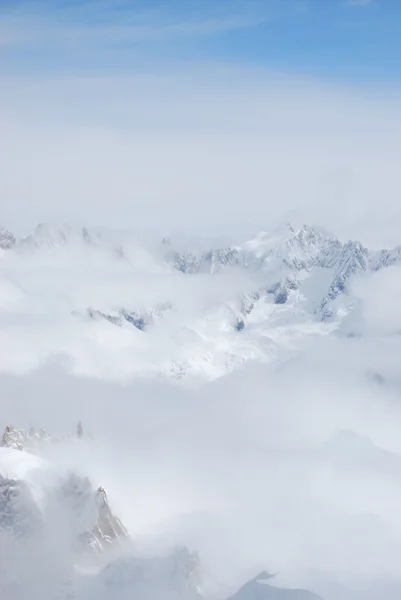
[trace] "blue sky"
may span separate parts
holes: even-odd
[[[244,231],[250,234],[265,229],[290,214],[306,222],[320,224],[346,237],[361,237],[375,244],[400,244],[401,220],[399,162],[401,150],[401,0],[152,0],[0,0],[0,161],[2,165],[0,226],[26,232],[42,221],[157,229],[163,235],[173,230],[198,233]]]
[[[171,0],[162,2],[155,0],[54,0],[34,1],[2,0],[0,4],[0,67],[2,73],[13,74],[86,73],[125,73],[164,68],[166,64],[178,66],[207,62],[263,67],[284,72],[338,79],[371,81],[382,80],[396,84],[401,76],[401,2],[397,0]]]

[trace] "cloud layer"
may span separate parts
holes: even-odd
[[[279,582],[298,585],[303,581],[318,590],[320,581],[347,580],[362,576],[365,585],[374,577],[399,577],[400,521],[399,517],[401,453],[398,431],[401,416],[393,391],[370,380],[367,368],[386,348],[343,340],[321,342],[305,354],[302,360],[291,361],[276,372],[252,366],[197,391],[157,384],[121,386],[74,378],[47,369],[27,377],[1,376],[5,402],[4,410],[10,422],[62,431],[73,428],[80,417],[95,439],[77,454],[73,448],[56,447],[49,458],[64,467],[72,467],[107,488],[112,505],[136,539],[136,552],[160,553],[180,542],[199,551],[204,569],[228,589],[262,568],[281,571]]]
[[[38,221],[76,221],[92,224],[108,223],[117,228],[200,231],[253,230],[264,229],[287,212],[299,212],[304,221],[321,223],[349,235],[370,235],[368,242],[385,244],[394,242],[394,231],[399,221],[398,195],[399,113],[398,94],[341,88],[258,72],[210,68],[192,72],[122,78],[8,79],[1,100],[3,133],[0,150],[4,173],[1,184],[1,194],[4,199],[3,224],[17,230],[30,228]]]

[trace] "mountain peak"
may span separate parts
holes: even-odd
[[[11,232],[6,229],[2,228],[0,228],[0,249],[3,250],[8,250],[12,249],[16,242],[16,240],[14,236]]]
[[[89,231],[86,227],[73,227],[68,224],[60,224],[48,222],[44,222],[37,225],[34,231],[20,241],[20,244],[24,246],[48,248],[67,245],[71,240],[89,243],[92,241]]]

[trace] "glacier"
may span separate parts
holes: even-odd
[[[9,372],[26,372],[49,360],[60,360],[77,374],[124,379],[135,377],[163,377],[193,381],[211,380],[233,371],[248,361],[268,363],[280,361],[297,352],[320,336],[341,334],[345,320],[348,335],[356,334],[360,300],[354,290],[357,279],[400,264],[400,248],[370,250],[357,241],[342,241],[319,227],[306,226],[295,230],[290,224],[229,245],[219,245],[219,240],[185,240],[171,236],[160,240],[102,229],[41,223],[32,233],[19,240],[5,230],[1,230],[0,293],[0,329],[5,347],[14,349],[13,353],[5,352],[0,363],[2,369]],[[42,330],[46,336],[37,337]],[[352,324],[355,314],[355,332]]]

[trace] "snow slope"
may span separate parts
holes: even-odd
[[[331,335],[359,304],[352,287],[361,275],[369,275],[397,264],[401,257],[401,249],[371,251],[356,241],[343,242],[318,228],[307,226],[295,231],[291,226],[271,232],[260,233],[252,239],[225,246],[197,243],[173,239],[143,240],[126,233],[41,223],[30,235],[13,244],[9,243],[10,235],[3,232],[1,237],[4,250],[0,263],[0,330],[1,334],[0,367],[3,371],[21,373],[50,361],[58,361],[74,372],[93,376],[122,379],[137,376],[158,376],[215,379],[239,367],[246,361],[270,362],[280,360],[312,343],[316,336]]]
[[[25,450],[2,445],[0,449],[0,589],[1,598],[21,600],[27,597],[35,600],[45,596],[65,600],[130,600],[134,598],[138,600],[201,600],[209,597],[203,588],[202,571],[198,557],[184,548],[177,548],[169,553],[151,557],[138,556],[127,532],[117,517],[112,514],[104,490],[95,494],[88,480],[74,473],[68,473],[58,464],[33,455]],[[244,586],[232,599],[251,600],[258,598],[290,600],[318,600],[318,596],[302,591],[288,590],[265,585],[261,594],[257,589],[262,583],[259,577]],[[68,436],[59,443],[71,444],[72,438]],[[8,435],[2,442],[12,444],[12,436]],[[49,552],[56,553],[57,560],[50,559]]]
[[[400,249],[369,250],[356,240],[343,241],[316,227],[285,228],[228,243],[210,240],[142,239],[125,232],[42,224],[28,237],[3,246],[0,261],[0,364],[3,400],[3,428],[9,420],[55,428],[88,416],[103,441],[92,454],[86,454],[77,436],[49,436],[41,431],[7,430],[0,452],[0,597],[19,599],[29,589],[33,600],[45,597],[84,600],[112,598],[207,600],[270,598],[305,600],[316,598],[309,589],[325,600],[399,599],[401,586],[397,558],[399,551],[400,454],[399,369],[401,320]],[[200,577],[191,551],[166,549],[166,538],[201,553]],[[178,378],[185,382],[215,380],[207,386],[193,389],[162,384]],[[154,554],[143,555],[141,545],[146,537],[156,538]],[[276,578],[254,577],[263,567],[281,571]],[[312,567],[329,574],[319,582],[305,572]],[[224,581],[205,577],[205,572],[213,566]],[[120,381],[152,376],[153,382],[136,381],[121,387]],[[110,505],[101,485],[110,490]],[[69,372],[91,376],[72,378]],[[343,573],[350,567],[350,584]],[[297,580],[294,565],[302,574]]]

